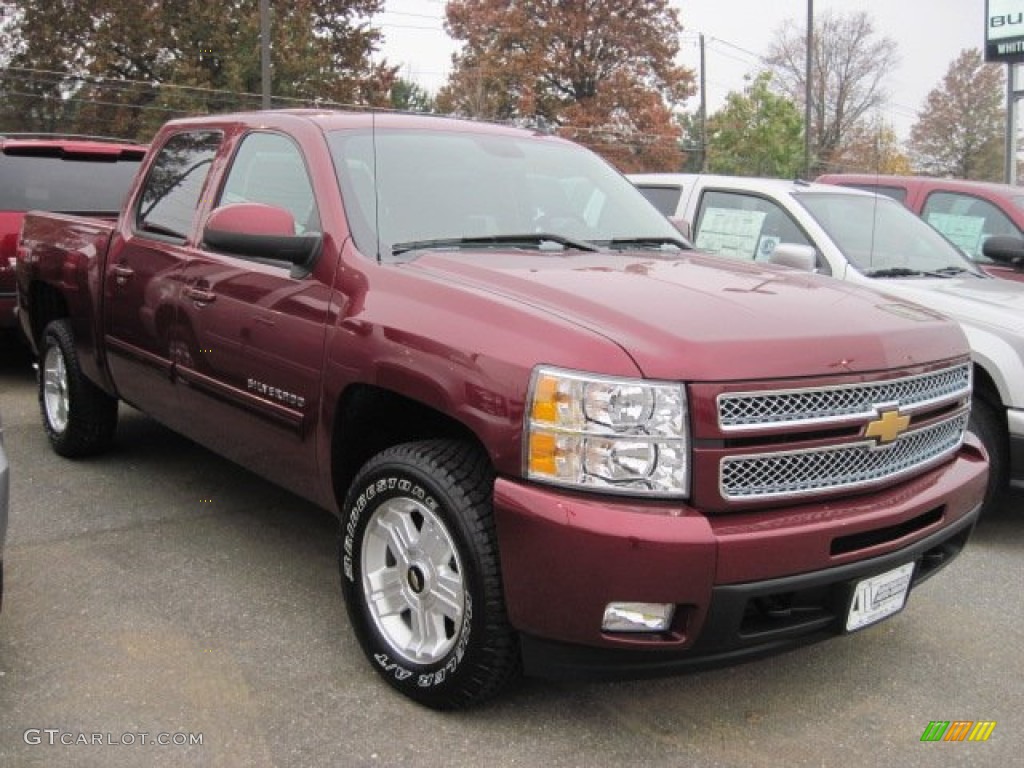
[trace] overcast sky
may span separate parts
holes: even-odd
[[[813,0],[815,15],[830,9],[841,12],[864,10],[870,15],[879,34],[896,41],[901,62],[885,83],[892,97],[885,116],[902,139],[906,137],[929,91],[939,85],[949,66],[963,48],[983,48],[985,0]],[[699,65],[698,33],[705,34],[709,112],[720,108],[728,92],[744,88],[743,75],[759,70],[759,56],[763,55],[779,26],[790,22],[803,30],[807,13],[807,0],[671,0],[679,11],[684,30],[679,61],[697,72]],[[386,38],[384,53],[390,63],[403,66],[401,74],[433,92],[445,81],[456,45],[443,31],[444,0],[386,0],[387,13],[380,18]],[[685,105],[687,110],[696,110],[700,101],[695,97]]]

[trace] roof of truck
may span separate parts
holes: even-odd
[[[542,131],[494,123],[488,123],[464,118],[387,110],[346,110],[306,108],[229,113],[181,118],[171,121],[168,125],[187,124],[192,125],[238,123],[257,125],[264,123],[277,122],[282,118],[293,118],[312,122],[326,132],[335,130],[373,127],[388,128],[414,128],[418,130],[454,130],[468,132],[513,135],[544,135]]]

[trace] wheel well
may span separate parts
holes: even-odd
[[[30,318],[33,337],[38,350],[43,332],[48,324],[55,320],[67,317],[69,313],[65,299],[54,287],[44,283],[36,282],[30,287]]]
[[[450,438],[467,441],[477,446],[483,454],[487,455],[480,441],[468,427],[447,415],[416,401],[388,390],[366,385],[353,385],[346,390],[339,404],[332,433],[332,472],[335,496],[341,506],[348,488],[359,469],[374,455],[394,445],[423,439]]]
[[[994,407],[1002,409],[1002,399],[996,386],[993,380],[986,370],[979,365],[975,364],[973,368],[973,383],[974,393]]]

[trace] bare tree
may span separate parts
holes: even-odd
[[[891,38],[879,37],[868,14],[862,11],[845,14],[826,11],[815,19],[812,73],[812,153],[819,169],[828,165],[850,136],[854,134],[860,121],[887,101],[888,95],[883,86],[884,79],[898,64],[897,44]],[[805,102],[806,83],[805,70],[806,32],[803,24],[790,20],[777,29],[765,61],[773,73],[773,84],[802,109]]]
[[[984,63],[979,49],[962,50],[949,68],[941,85],[930,92],[912,130],[909,144],[916,167],[927,174],[979,180],[1001,181],[1003,172],[1003,151],[1005,143],[1004,79],[1002,66]]]

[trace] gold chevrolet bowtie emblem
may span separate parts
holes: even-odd
[[[865,437],[875,438],[879,444],[887,444],[893,441],[906,430],[910,422],[910,416],[901,415],[895,410],[887,410],[882,413],[879,418],[868,423],[865,433]]]

